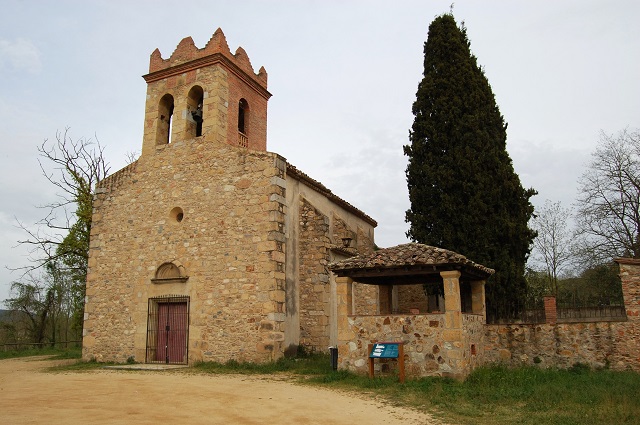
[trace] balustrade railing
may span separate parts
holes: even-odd
[[[247,148],[248,146],[248,138],[244,133],[240,132],[238,134],[238,145],[242,147]]]

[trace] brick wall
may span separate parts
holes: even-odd
[[[267,90],[267,74],[263,67],[256,75],[245,51],[241,47],[232,55],[222,31],[218,30],[204,48],[198,49],[190,37],[183,39],[168,59],[163,59],[157,48],[150,58],[150,73],[144,77],[148,84],[145,111],[144,133],[142,155],[153,153],[156,146],[167,143],[165,138],[158,135],[162,120],[168,121],[168,113],[159,110],[160,101],[166,94],[173,98],[173,112],[171,120],[171,140],[180,141],[195,138],[195,123],[192,118],[191,113],[197,105],[189,103],[189,94],[194,87],[203,91],[202,126],[202,137],[236,146],[239,144],[238,123],[239,101],[244,98],[249,106],[245,118],[245,134],[248,138],[247,147],[251,149],[265,151],[267,135],[267,102],[271,95]]]

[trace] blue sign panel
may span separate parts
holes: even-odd
[[[373,344],[371,352],[369,355],[370,358],[398,358],[399,354],[398,343],[377,343]]]

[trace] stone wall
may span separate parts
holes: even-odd
[[[299,343],[309,350],[325,352],[329,346],[333,344],[331,336],[332,332],[330,328],[335,316],[335,289],[331,281],[332,277],[327,267],[332,260],[332,247],[341,246],[343,234],[354,237],[353,244],[357,247],[350,250],[353,255],[372,251],[372,243],[351,227],[334,211],[327,216],[307,199],[301,197],[299,209],[298,250],[299,257],[298,261],[299,291],[299,316],[300,338]],[[377,292],[374,286],[356,284],[354,290],[357,295],[354,299],[354,309],[361,314],[377,314]]]
[[[292,355],[300,344],[307,350],[326,352],[328,347],[337,343],[337,320],[336,287],[334,277],[327,269],[327,265],[336,259],[373,250],[373,233],[376,222],[363,213],[336,196],[324,186],[292,166],[288,164],[286,198],[288,207],[285,219],[285,230],[287,242],[286,271],[286,324],[285,345]],[[363,288],[362,293],[367,299],[361,300],[361,311],[375,312],[377,304],[377,288]],[[349,234],[353,239],[351,247],[342,249],[342,236]]]
[[[640,371],[640,260],[618,259],[622,288],[626,310],[627,320],[618,322],[610,321],[567,323],[492,325],[486,325],[484,361],[504,363],[510,365],[537,365],[545,367],[569,367],[576,363],[584,363],[596,367],[610,366],[615,369],[631,369]]]
[[[425,313],[429,311],[429,301],[422,284],[416,285],[398,285],[398,313],[408,313],[412,310],[417,310],[421,313]]]
[[[619,332],[623,331],[620,322],[599,322],[591,323],[534,324],[502,325],[487,325],[485,340],[485,362],[499,362],[514,366],[523,365],[538,365],[546,367],[555,366],[565,368],[569,367],[576,363],[585,363],[595,367],[602,367],[609,364],[616,368],[625,368],[625,362],[617,356],[615,347],[619,342]]]
[[[329,218],[320,212],[305,199],[300,199],[300,215],[299,248],[301,253],[300,262],[300,343],[311,350],[325,350],[329,345],[329,318],[331,313],[330,306],[330,281],[328,269],[330,240],[329,235]]]
[[[84,359],[95,358],[101,361],[123,361],[132,356],[138,361],[145,361],[148,299],[170,295],[186,296],[190,299],[189,361],[208,360],[225,361],[231,358],[250,361],[264,361],[282,356],[284,309],[284,272],[285,244],[281,242],[284,223],[283,177],[285,162],[275,154],[250,151],[211,141],[205,137],[166,145],[152,153],[144,155],[135,163],[101,182],[95,199],[87,283],[83,349]],[[152,283],[157,268],[166,262],[180,263],[189,278],[184,282]],[[179,219],[175,209],[182,211]]]
[[[369,232],[364,232],[361,224],[355,229],[349,226],[335,211],[332,215],[333,240],[335,245],[341,245],[343,237],[349,237],[353,238],[351,245],[356,246],[352,254],[365,255],[373,252],[374,244]],[[353,285],[353,310],[354,314],[368,315],[379,314],[378,288],[374,286],[355,283]]]
[[[452,370],[451,361],[444,346],[444,314],[422,314],[416,315],[352,316],[348,317],[349,332],[351,337],[347,344],[339,346],[339,368],[345,369],[364,374],[368,372],[368,345],[377,342],[404,342],[405,370],[407,377],[413,377],[446,374]],[[380,372],[382,362],[376,360],[375,367]]]
[[[463,324],[462,345],[462,358],[464,366],[465,375],[471,372],[476,367],[483,364],[485,342],[485,317],[481,314],[463,314],[462,315]]]

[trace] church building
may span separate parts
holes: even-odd
[[[263,67],[255,74],[246,52],[240,47],[232,54],[220,28],[203,48],[197,48],[190,37],[183,39],[167,60],[156,50],[151,54],[149,72],[144,76],[147,88],[141,158],[101,181],[95,193],[87,282],[82,357],[101,361],[188,364],[199,361],[270,361],[304,348],[308,351],[324,351],[338,342],[336,281],[328,267],[330,263],[373,251],[376,221],[276,154],[267,150],[267,104],[271,95],[267,89],[267,73]],[[375,314],[378,309],[378,286],[354,284],[353,312]]]

